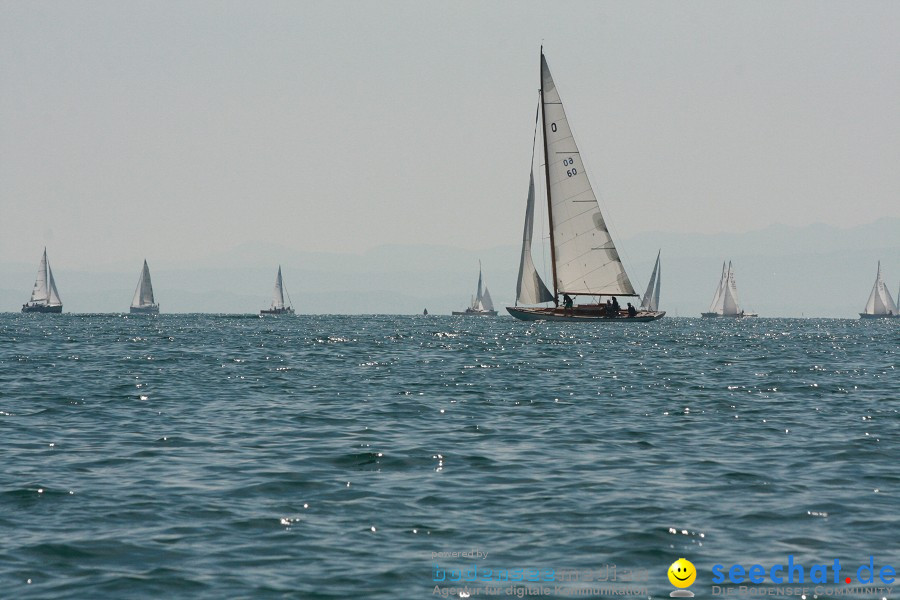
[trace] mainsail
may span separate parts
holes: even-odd
[[[647,288],[641,302],[641,308],[652,311],[658,311],[659,302],[661,277],[660,256],[659,251],[654,268]]]
[[[876,280],[866,305],[865,314],[875,314],[877,315],[898,314],[898,308],[882,278],[879,260]],[[897,295],[900,296],[900,291]]]
[[[48,287],[48,279],[47,275],[48,267],[47,253],[45,247],[37,274],[30,301],[31,304],[46,304],[49,298]]]
[[[155,305],[153,290],[150,275],[149,268],[146,260],[144,260],[143,266],[135,292],[131,306],[134,308],[145,308]]]
[[[723,260],[722,272],[712,301],[707,312],[712,313],[722,314],[723,291],[725,286],[726,278],[726,266]]]
[[[271,309],[282,309],[285,307],[284,298],[284,290],[281,267],[279,266],[278,271],[276,276]]]
[[[548,187],[548,201],[550,208],[551,238],[554,266],[554,288],[557,293],[600,295],[637,295],[625,271],[610,235],[587,176],[558,92],[551,75],[545,57],[541,52],[543,128]]]

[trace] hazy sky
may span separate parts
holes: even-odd
[[[472,249],[517,243],[521,235],[538,81],[538,51],[542,42],[595,188],[618,237],[649,231],[696,232],[746,231],[777,223],[855,225],[900,213],[900,4],[896,2],[314,2],[115,2],[0,2],[0,260],[35,263],[45,243],[57,270],[126,260],[189,261],[247,242],[274,241],[299,250],[360,251],[382,244],[438,243]]]

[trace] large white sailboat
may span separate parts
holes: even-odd
[[[756,313],[747,312],[740,308],[736,283],[731,261],[727,265],[727,270],[724,261],[721,276],[712,301],[707,312],[701,313],[701,316],[706,318],[729,317],[735,318],[750,317],[758,317]]]
[[[865,308],[865,312],[859,313],[861,319],[890,318],[895,318],[900,317],[898,314],[898,307],[883,280],[879,260],[876,279]],[[898,291],[898,300],[900,300],[900,291]]]
[[[155,303],[154,294],[151,281],[149,268],[145,258],[130,308],[130,314],[138,314],[155,315],[159,314],[159,305]]]
[[[477,287],[477,294],[473,298],[469,307],[464,311],[453,311],[451,315],[458,316],[496,316],[497,312],[494,307],[491,297],[486,285],[483,286],[482,270],[480,260],[479,262],[479,275]]]
[[[62,304],[47,257],[46,247],[42,256],[30,300],[22,306],[22,313],[62,313]]]
[[[617,310],[609,308],[601,297],[637,297],[610,235],[588,178],[558,91],[551,75],[544,55],[541,50],[541,82],[539,114],[543,123],[542,133],[550,235],[550,244],[553,279],[553,292],[544,284],[534,266],[531,256],[531,241],[535,198],[533,164],[526,209],[525,227],[517,288],[516,307],[506,307],[511,315],[521,320],[576,321],[649,321],[661,318],[666,313],[655,310]],[[577,297],[598,298],[596,303],[574,304]],[[518,306],[543,303],[553,301],[555,306]],[[557,305],[562,294],[563,306]]]
[[[282,273],[280,265],[279,265],[276,277],[272,302],[269,309],[264,309],[260,311],[260,316],[269,315],[279,315],[286,314],[290,315],[294,314],[294,309],[292,308],[289,293],[287,303],[285,303],[285,297],[286,290],[283,283]]]

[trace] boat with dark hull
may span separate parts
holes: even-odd
[[[865,312],[859,313],[860,319],[875,319],[896,318],[900,317],[897,304],[891,296],[890,292],[885,284],[883,280],[879,261],[878,266],[875,284],[874,284],[865,308]],[[898,300],[900,300],[900,291],[898,291]]]
[[[284,297],[287,292],[283,283],[282,273],[280,265],[279,265],[276,277],[272,303],[269,309],[264,309],[260,311],[260,316],[293,315],[295,311],[292,307],[289,294],[288,295],[288,301],[286,304]]]
[[[541,83],[540,100],[535,122],[531,171],[517,287],[516,306],[506,309],[516,319],[531,321],[537,320],[578,322],[589,321],[616,323],[654,321],[664,316],[666,312],[648,308],[612,311],[602,297],[638,297],[625,270],[607,227],[586,172],[558,91],[549,70],[546,59],[541,50],[540,63]],[[553,291],[548,288],[535,268],[531,253],[535,201],[534,160],[538,128],[542,131],[544,167],[548,211]],[[551,302],[556,306],[530,307],[526,305]],[[597,299],[592,303],[576,304],[576,299]],[[659,289],[651,282],[657,298]],[[564,306],[558,306],[561,296]]]
[[[155,301],[149,269],[148,265],[145,259],[143,265],[130,309],[130,314],[145,315],[159,315],[159,306]]]
[[[21,312],[26,313],[36,313],[59,314],[62,312],[62,304],[47,257],[47,252],[45,247],[41,260],[30,300],[22,306]]]
[[[465,311],[452,311],[452,316],[487,316],[492,317],[497,316],[497,312],[494,307],[489,291],[486,285],[483,286],[482,270],[480,260],[479,262],[479,275],[477,287],[477,292],[470,305]]]

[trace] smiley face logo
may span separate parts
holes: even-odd
[[[696,569],[692,563],[684,558],[680,558],[668,568],[668,577],[672,585],[678,588],[686,588],[692,585],[696,578]]]

